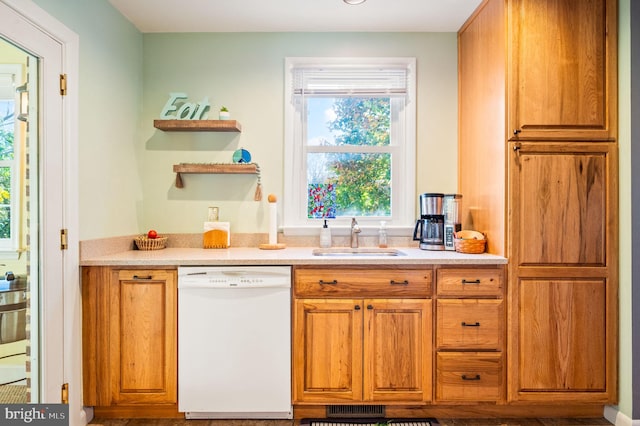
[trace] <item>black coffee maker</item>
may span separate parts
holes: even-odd
[[[420,241],[419,248],[426,250],[445,250],[444,239],[444,216],[442,207],[444,194],[438,193],[425,193],[420,195],[420,211],[421,217],[417,222],[414,231],[413,240]]]

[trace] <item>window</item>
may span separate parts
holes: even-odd
[[[331,218],[333,226],[348,226],[352,217],[356,217],[361,226],[378,226],[383,219],[390,227],[412,228],[414,220],[415,174],[415,58],[287,58],[285,65],[285,189],[283,222],[285,233],[304,234],[316,232],[323,218]]]
[[[17,256],[18,242],[19,211],[18,211],[20,191],[18,184],[19,168],[18,161],[21,136],[20,131],[21,127],[17,112],[17,102],[18,96],[16,89],[22,79],[20,65],[0,65],[0,253],[4,258]]]

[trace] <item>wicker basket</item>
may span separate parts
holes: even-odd
[[[471,254],[479,254],[484,253],[486,246],[486,239],[483,233],[475,231],[463,230],[456,233],[454,240],[455,251],[457,252]]]
[[[145,235],[134,238],[134,241],[139,250],[157,250],[166,248],[167,237],[158,237],[154,239],[150,239]]]

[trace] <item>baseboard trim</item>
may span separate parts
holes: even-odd
[[[614,406],[604,406],[604,418],[616,426],[640,426],[640,419],[633,420],[618,410],[618,408]]]

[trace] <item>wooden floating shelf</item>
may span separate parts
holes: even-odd
[[[227,164],[210,164],[188,163],[181,163],[173,166],[173,170],[176,174],[176,180],[175,184],[177,188],[183,188],[184,184],[182,180],[181,174],[185,173],[196,174],[257,174],[258,170],[257,165],[253,163]]]
[[[241,124],[235,120],[154,120],[154,127],[164,131],[201,131],[224,132],[241,132]]]

